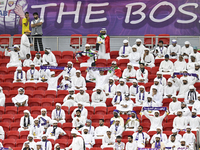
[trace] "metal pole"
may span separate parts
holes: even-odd
[[[57,37],[57,51],[59,51],[59,46],[58,41],[59,43],[59,37]]]
[[[33,35],[33,49],[35,52],[34,45],[35,37]]]

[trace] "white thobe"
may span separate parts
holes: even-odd
[[[142,73],[140,69],[139,68],[136,72],[136,77],[138,81],[142,79],[144,79],[144,83],[147,83],[148,81],[148,71],[145,69],[143,73]]]
[[[28,106],[28,101],[29,97],[27,95],[21,94],[23,95],[17,94],[16,96],[12,98],[12,102],[14,103],[17,108],[19,106],[15,103],[19,103],[22,104],[25,100],[26,102],[24,106]]]
[[[180,143],[181,138],[182,140],[182,135],[181,135],[177,133],[175,137],[175,139],[176,137],[175,142]],[[169,139],[170,142],[171,139],[171,134],[168,139]],[[173,135],[173,134],[172,133],[172,135]]]
[[[164,98],[168,98],[167,95],[172,95],[170,96],[175,95],[176,95],[176,89],[177,89],[172,83],[172,85],[170,88],[167,84],[164,88]]]
[[[186,146],[187,144],[189,147],[194,148],[194,143],[196,139],[195,135],[193,134],[195,133],[189,132],[191,133],[185,133],[183,136],[183,140],[184,138],[186,142]]]
[[[181,52],[181,46],[177,44],[175,45],[177,46],[170,45],[168,48],[168,53],[170,56],[170,58],[173,58],[174,59],[178,57],[178,56]],[[171,53],[173,52],[177,54],[176,56],[171,56]]]
[[[127,84],[126,86],[125,82],[123,86],[122,87],[119,83],[116,87],[116,91],[119,90],[120,90],[122,95],[128,93],[129,93],[129,88]]]
[[[183,55],[185,53],[189,55],[192,53],[193,53],[193,47],[191,46],[190,45],[187,49],[184,45],[181,49],[181,55]],[[184,58],[189,58],[186,56],[184,56]]]
[[[134,140],[131,144],[131,142],[127,142],[126,145],[126,150],[137,150],[136,142]]]
[[[46,128],[50,126],[52,120],[51,120],[51,118],[46,115],[45,116],[39,115],[37,118],[39,119],[39,124],[45,128]],[[47,120],[49,123],[47,123]],[[40,118],[40,119],[39,118]]]
[[[115,94],[116,90],[116,85],[113,83],[111,86],[108,82],[107,84],[105,84],[103,88],[105,92],[105,94],[109,94],[109,95],[105,97],[109,98],[113,98]]]
[[[43,63],[41,64],[46,65],[48,63],[50,64],[47,66],[58,66],[58,64],[57,64],[55,55],[51,52],[50,51],[48,55],[46,54],[43,55]]]
[[[124,49],[124,46],[121,47],[119,51],[119,57],[116,58],[119,60],[119,59],[128,59],[129,54],[132,52],[132,49],[131,46],[125,46],[125,49]],[[122,57],[122,56],[127,56],[127,57]],[[128,56],[127,55],[128,55]]]
[[[145,56],[145,59],[143,59],[144,55],[144,53],[141,57],[141,62],[146,63],[144,64],[148,66],[146,67],[155,67],[155,60],[153,55],[149,53],[149,54]]]
[[[25,34],[24,33],[21,37],[21,39],[20,50],[22,54],[22,58],[25,59],[27,54],[31,54],[30,51],[30,44],[28,36]]]
[[[79,87],[84,88],[86,87],[86,83],[84,77],[80,76],[81,77],[74,76],[71,78],[72,84],[72,88],[76,89],[74,90],[79,90],[75,88],[77,87],[75,86]]]
[[[76,101],[75,100],[76,95],[75,94],[71,95],[70,94],[66,96],[65,97],[63,101],[63,105],[61,106],[68,106],[69,108],[73,106],[77,106],[78,105]],[[70,99],[73,98],[75,99]]]
[[[20,122],[20,128],[18,130],[19,132],[23,131],[27,131],[30,130],[30,127],[34,124],[33,119],[33,117],[31,116],[29,116],[30,122],[29,120],[30,125],[29,123],[28,125],[28,117],[25,117],[25,124],[24,122],[24,117],[25,116],[21,117]],[[24,125],[26,125],[26,127],[29,127],[26,129],[24,129],[25,126]]]
[[[78,116],[74,117],[72,123],[74,128],[81,126],[84,126],[86,122],[86,118],[84,116],[76,117]]]
[[[38,126],[32,125],[30,128],[29,135],[30,133],[33,137],[34,135],[34,139],[41,139],[42,134],[43,136],[44,127],[39,125]]]
[[[136,71],[133,67],[130,72],[128,68],[127,68],[125,69],[124,70],[122,74],[122,78],[126,79],[127,78],[131,78],[129,77],[134,78],[136,77]],[[133,79],[128,79],[130,80],[126,82],[132,82]]]
[[[30,59],[25,59],[23,63],[23,67],[30,67],[31,63],[32,63],[34,62]]]
[[[68,68],[67,66],[66,71],[64,71],[63,75],[63,79],[65,75],[68,75],[71,79],[71,77],[76,76],[76,69],[74,67]]]
[[[179,95],[178,93],[178,98],[184,98],[185,97],[185,93],[189,90],[189,84],[188,83],[185,85],[181,83],[180,86]]]
[[[84,147],[84,140],[82,136],[78,135],[77,137],[73,138],[71,145],[67,148],[64,149],[69,150],[71,149],[74,150],[85,150]]]
[[[185,93],[185,96],[184,100],[187,105],[187,106],[191,106],[194,104],[189,103],[189,100],[192,100],[197,101],[198,99],[198,92],[194,91],[195,92],[191,92],[189,91]]]
[[[110,53],[106,53],[105,40],[105,39],[102,39],[99,35],[97,38],[97,43],[102,43],[99,45],[99,49],[98,54],[99,54],[98,59],[110,59]],[[104,36],[106,39],[107,35],[104,35]]]
[[[90,149],[91,148],[92,148],[95,143],[94,137],[90,134],[84,134],[83,132],[82,136],[84,139],[85,143],[85,147]]]
[[[36,146],[36,141],[35,143],[33,139],[32,142],[28,141],[24,142],[22,148],[22,150],[25,148],[25,143],[29,142],[28,143],[30,144],[28,144],[30,149],[36,150],[37,149]]]
[[[57,91],[57,87],[59,78],[63,75],[63,72],[61,72],[58,76],[54,77],[49,77],[47,81],[48,85],[48,86],[47,90],[52,90]]]
[[[159,107],[163,106],[162,105],[163,97],[161,93],[158,92],[154,95],[152,95],[153,98],[152,99],[156,102]]]
[[[155,48],[157,49],[154,51],[154,56],[155,54],[157,60],[158,59],[165,58],[163,57],[167,54],[167,50],[168,51],[166,47],[162,46],[162,47],[159,46]],[[156,52],[157,52],[157,53],[156,54]]]
[[[101,135],[105,135],[107,131],[108,127],[106,126],[98,126],[97,128],[96,126],[95,133],[95,139],[101,139],[104,137]],[[97,136],[102,136],[100,137]]]
[[[187,117],[191,116],[191,113],[189,108],[187,107],[186,107],[182,109],[181,107],[182,113],[184,115],[181,115]]]
[[[136,95],[136,100],[135,98],[136,104],[134,105],[138,106],[142,106],[147,100],[148,93],[144,91],[144,93],[138,92]]]
[[[121,101],[125,99],[124,95],[119,96],[115,95],[112,100],[112,102],[111,102],[113,106],[115,106],[119,105]],[[118,103],[118,104],[117,105],[117,103]]]
[[[33,60],[33,62],[35,65],[36,66],[41,66],[42,64],[42,57],[39,58],[39,60],[36,56]]]
[[[132,100],[130,98],[128,101],[124,99],[124,100],[121,101],[119,105],[115,106],[117,107],[115,108],[121,112],[125,112],[132,111],[134,106],[134,104]],[[127,107],[126,108],[121,105],[127,105]]]
[[[140,124],[138,119],[136,118],[129,117],[127,121],[126,122],[126,126],[125,124],[126,130],[124,131],[132,131],[136,132],[137,131]],[[133,128],[134,129],[129,129],[129,128]]]
[[[55,109],[52,111],[52,115],[51,113],[52,120],[59,119],[61,119],[57,122],[59,123],[63,123],[61,124],[65,123],[65,111],[61,109],[59,110]]]
[[[106,102],[105,104],[106,100],[106,96],[104,92],[102,90],[100,94],[96,93],[98,92],[93,92],[91,97],[92,101],[91,106],[95,107],[102,106],[106,107]]]
[[[5,98],[6,100],[5,95],[1,89],[0,94],[0,106],[5,106]]]
[[[77,102],[82,102],[84,106],[90,106],[89,95],[89,94],[84,91],[84,93],[83,94],[77,93],[75,99],[76,102],[79,103]]]
[[[41,79],[47,79],[47,81],[50,77],[50,70],[48,69],[41,69],[39,70],[40,78],[39,76],[41,82]]]
[[[172,147],[177,148],[179,145],[180,147],[180,143],[175,141],[175,142],[170,141],[164,146],[168,147]],[[170,139],[171,141],[171,138]],[[174,146],[175,146],[176,147],[174,147]]]
[[[158,107],[157,103],[156,103],[153,101],[149,102],[147,101],[143,103],[143,107]],[[146,110],[143,112],[146,112],[149,114],[154,115],[154,111],[148,111],[148,113]]]
[[[191,117],[188,119],[188,121],[192,131],[195,131],[199,130],[200,124],[200,117],[196,116],[195,118]]]
[[[186,67],[189,73],[190,72],[194,72],[195,68],[195,64],[198,62],[188,62]]]
[[[164,86],[162,87],[166,86],[166,78],[162,76],[161,78],[156,77],[155,79],[161,80],[159,81],[160,85]]]
[[[27,82],[32,82],[37,83],[38,80],[40,75],[39,76],[39,71],[36,69],[31,70],[33,69],[29,69],[27,72]],[[33,75],[33,79],[32,77]]]
[[[42,148],[41,146],[42,150],[52,150],[52,146],[51,142],[47,140],[48,141],[42,141]],[[46,148],[45,149],[45,147],[46,147]]]
[[[179,145],[178,148],[177,146],[175,150],[195,150],[189,147],[189,149],[187,146],[183,146]]]
[[[138,53],[139,51],[140,55],[141,56],[144,52],[145,47],[146,48],[141,42],[140,46],[137,46],[136,44],[131,47],[136,47]]]
[[[189,56],[189,58],[191,58],[191,56],[195,56],[196,58],[196,62],[200,63],[200,53],[199,52],[195,53],[194,54],[194,50]],[[191,59],[189,59],[189,63],[191,60]]]
[[[112,147],[113,148],[115,141],[115,135],[113,134],[112,133],[110,139],[107,134],[105,134],[102,140],[102,143],[101,147],[102,149],[108,147]],[[113,143],[113,145],[108,145],[109,143]]]
[[[182,76],[179,81],[181,81],[178,83],[181,84],[183,83],[179,83],[182,82],[183,78],[187,78],[188,84],[191,85],[195,84],[196,80],[197,79],[191,76],[185,75],[187,76]],[[188,85],[188,87],[189,87],[189,86]],[[187,92],[187,91],[186,90],[186,92]]]
[[[59,127],[56,128],[55,133],[56,134],[52,134],[53,130],[53,127],[49,127],[46,132],[46,133],[48,137],[46,138],[50,139],[54,139],[54,140],[58,139],[59,135],[62,133],[64,133],[64,136],[66,134],[64,130],[63,132],[63,129]]]
[[[131,98],[135,98],[137,93],[139,92],[139,88],[138,84],[135,88],[132,84],[132,86],[130,86],[130,96]]]
[[[10,61],[9,64],[8,62],[6,66],[7,68],[12,67],[17,67],[22,66],[21,57],[21,52],[19,51],[17,52],[13,51],[9,51],[5,50],[5,56],[9,56],[10,57]]]
[[[174,72],[183,72],[181,71],[186,70],[187,63],[183,60],[184,61],[180,61],[178,60],[174,62]]]
[[[169,60],[167,61],[163,60],[160,64],[159,69],[160,72],[162,72],[162,74],[171,74],[173,71],[173,66],[174,68],[173,63],[173,62]],[[165,72],[168,71],[170,72]],[[164,72],[163,73],[163,71],[164,71]]]
[[[124,128],[119,125],[117,127],[114,123],[113,126],[112,124],[110,128],[112,133],[113,134],[117,137],[118,136],[122,136],[122,134],[124,130]]]
[[[115,120],[118,119],[120,119],[120,127],[121,125],[124,129],[124,119],[123,118],[119,116],[118,118],[113,117],[110,119],[111,125],[115,124]]]
[[[93,74],[92,74],[88,72],[87,71],[86,77],[86,81],[88,81],[96,83],[96,78],[95,74],[97,73],[98,75],[99,73],[99,71],[94,71],[95,73]],[[92,80],[93,79],[95,80]]]
[[[154,93],[153,92],[153,88],[155,88],[156,87],[158,92],[158,94],[159,92],[162,96],[164,92],[164,90],[163,86],[159,84],[157,85],[153,84],[150,89],[150,94]]]
[[[68,90],[72,87],[71,82],[70,80],[66,80],[65,78],[63,79],[62,79],[59,85],[58,90]]]
[[[88,128],[88,134],[91,134],[93,136],[95,135],[95,130],[94,130],[94,127],[92,125],[91,126],[87,126],[85,125],[84,127],[87,127]],[[82,133],[83,133],[83,130],[82,130]],[[83,129],[83,128],[82,129]]]
[[[180,108],[181,110],[181,102],[179,101],[173,102],[173,101],[169,103],[169,110],[170,114],[177,114],[177,112]]]
[[[186,118],[182,116],[182,117],[177,116],[177,117],[174,118],[173,123],[173,128],[178,129],[176,130],[182,129],[186,129],[186,127],[188,123],[186,119],[184,119]]]
[[[129,55],[128,60],[129,58],[130,62],[133,66],[135,66],[139,67],[139,63],[141,56],[142,55],[138,52],[131,52]]]
[[[196,109],[197,110],[197,114],[200,114],[200,100],[196,100],[198,101],[195,101],[193,105],[192,110]]]
[[[137,147],[142,148],[146,147],[145,146],[145,141],[149,141],[150,140],[150,136],[146,133],[145,132],[139,133],[137,132],[133,134],[133,140],[136,142],[137,146]],[[136,141],[136,139],[138,135],[138,139]]]
[[[158,135],[160,136],[161,143],[162,141],[164,144],[168,144],[166,143],[168,142],[167,135],[163,133],[159,134],[158,134],[157,133],[153,135],[150,141],[150,142],[152,145],[155,141],[156,143],[156,138],[154,138]]]
[[[157,129],[157,127],[162,127],[162,124],[163,120],[167,115],[166,111],[162,116],[154,117],[156,116],[151,116],[145,111],[144,110],[144,115],[150,120],[151,124],[151,126],[149,131],[156,131]]]
[[[0,139],[3,140],[4,140],[5,134],[5,133],[2,126],[0,126]]]
[[[77,108],[75,109],[74,110],[71,115],[72,118],[74,118],[76,114],[76,111],[79,110],[81,111],[81,116],[87,118],[88,114],[88,113],[87,109],[83,107],[82,109]]]

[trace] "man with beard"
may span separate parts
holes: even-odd
[[[21,149],[24,150],[31,150],[30,145],[29,147],[29,142],[25,142],[24,144],[25,146]]]
[[[126,144],[126,150],[137,150],[137,147],[135,141],[133,141],[133,137],[134,136],[130,135],[128,137],[128,142]]]
[[[185,44],[181,49],[181,56],[182,54],[184,58],[187,59],[188,59],[189,55],[193,52],[193,48],[190,43],[189,41],[185,41],[185,43],[183,44]]]
[[[164,90],[162,85],[160,84],[160,80],[156,78],[154,80],[154,84],[151,86],[150,91],[151,95],[153,93],[153,89],[155,86],[158,90],[158,93],[160,93],[160,95],[163,95]]]
[[[36,68],[35,70],[35,64],[33,62],[30,64],[30,68],[27,72],[27,82],[32,82],[37,83],[39,79],[39,72]]]
[[[95,133],[94,132],[94,126],[92,126],[92,122],[89,118],[88,120],[87,118],[85,126],[83,126],[88,128],[88,134],[91,134],[93,137]]]
[[[29,134],[27,137],[28,141],[24,142],[22,149],[23,148],[24,148],[26,143],[28,143],[30,149],[36,150],[36,142],[35,144],[33,137],[34,139],[33,135]]]
[[[126,131],[132,131],[136,132],[137,131],[140,124],[139,119],[138,120],[137,115],[135,111],[131,111],[131,116],[127,118],[127,120],[125,125],[126,129]]]
[[[172,46],[171,44],[168,48],[168,52],[170,56],[170,58],[174,59],[178,58],[177,57],[181,52],[181,46],[177,44],[177,40],[173,39],[172,42]]]
[[[156,139],[156,136],[159,136],[160,137],[160,141],[164,143],[165,144],[167,144],[168,138],[167,140],[167,135],[166,134],[162,132],[162,127],[157,127],[156,133],[157,131],[157,133],[152,136],[154,137],[152,137],[150,142],[151,144],[155,143]]]
[[[17,67],[22,66],[21,58],[22,56],[21,52],[18,45],[14,45],[14,51],[10,51],[10,49],[8,48],[5,49],[5,56],[9,56],[10,57],[10,61],[9,64],[8,62],[6,66],[7,68],[12,67]]]
[[[103,148],[101,149],[109,147],[113,148],[115,141],[116,138],[114,134],[113,135],[110,128],[108,128],[105,135],[103,136],[101,148]]]
[[[95,139],[102,139],[104,135],[105,135],[108,128],[108,127],[104,125],[104,119],[100,119],[99,121],[99,125],[100,126],[96,127],[95,132]]]
[[[191,127],[189,126],[186,127],[186,132],[183,136],[183,137],[186,141],[186,145],[191,149],[194,149],[194,144],[196,140],[196,138],[194,134],[194,133],[191,132]]]
[[[120,117],[119,112],[119,111],[115,109],[113,112],[114,118],[113,116],[110,120],[110,125],[116,124],[115,123],[117,119],[120,119],[120,126],[124,128],[124,121],[122,117]]]
[[[163,98],[162,94],[159,92],[157,91],[159,90],[157,86],[153,86],[152,91],[152,97],[155,102],[156,102],[159,107],[160,107],[164,104],[162,104]]]
[[[173,71],[174,67],[174,66],[173,62],[169,60],[169,56],[167,53],[165,56],[165,60],[164,60],[160,63],[159,70],[161,72],[163,73],[161,74],[170,74],[170,76]]]
[[[66,106],[70,108],[70,107],[75,106],[77,106],[78,105],[76,101],[75,100],[76,94],[74,93],[74,89],[73,88],[68,90],[69,94],[64,97],[66,98],[64,98],[62,106]]]
[[[141,57],[141,62],[143,62],[144,63],[146,67],[152,67],[150,68],[155,67],[155,63],[154,65],[155,61],[153,54],[150,53],[150,49],[149,48],[145,48],[144,51],[144,52]]]
[[[165,145],[161,140],[159,135],[156,135],[155,138],[156,139],[154,143],[152,144],[151,148],[155,148],[159,150],[165,150]]]
[[[57,64],[55,55],[51,52],[51,48],[45,48],[45,52],[43,56],[43,66],[58,66],[58,64]]]
[[[168,85],[164,86],[164,98],[173,98],[171,97],[176,95],[176,89],[177,89],[173,84],[173,82],[171,78],[169,78],[167,82],[167,84]]]
[[[66,69],[66,71],[64,71],[63,75],[63,79],[65,75],[68,75],[70,79],[72,79],[70,78],[76,75],[76,68],[73,67],[73,63],[70,61],[68,61]]]
[[[57,127],[57,123],[58,124],[56,120],[53,120],[52,122],[53,126],[48,128],[46,133],[48,137],[48,139],[54,139],[54,140],[58,139],[59,135],[63,135],[62,136],[67,134],[63,131],[64,130],[59,127]]]
[[[136,75],[136,71],[131,63],[128,63],[127,66],[126,70],[125,68],[122,74],[122,78],[126,79],[127,82],[131,82],[135,79]]]
[[[116,138],[117,142],[115,142],[113,150],[124,150],[125,148],[125,143],[121,142],[122,137],[121,136],[117,136]]]
[[[125,39],[124,41],[123,39],[123,46],[120,48],[119,53],[119,57],[117,57],[118,60],[123,59],[127,59],[132,50],[130,46],[129,45],[129,41]]]
[[[178,98],[184,98],[185,97],[185,93],[188,92],[190,84],[188,82],[188,78],[184,77],[181,77],[179,85],[180,89],[179,91]]]
[[[155,74],[158,76],[154,79],[158,79],[161,86],[162,85],[163,87],[166,86],[166,79],[167,78],[163,77],[162,72],[159,71]]]
[[[182,139],[182,135],[178,134],[178,130],[176,129],[172,129],[172,133],[169,137],[169,141],[170,140],[172,135],[173,136],[175,137],[175,142],[179,144],[181,139]]]
[[[43,35],[42,29],[42,25],[44,22],[44,20],[38,17],[38,13],[36,12],[33,13],[34,20],[32,21],[31,22],[32,34],[35,38],[34,39],[34,47],[35,51],[39,51],[38,48],[38,43],[39,45],[40,51],[43,51],[42,34]]]
[[[20,128],[18,130],[19,132],[24,131],[29,131],[32,124],[33,125],[34,124],[33,119],[33,117],[31,116],[29,111],[28,110],[24,110],[24,115],[25,116],[21,117],[20,122]]]
[[[82,136],[85,142],[85,147],[90,148],[88,149],[92,148],[95,143],[95,141],[93,135],[92,135],[88,133],[89,129],[88,127],[84,127],[82,132]]]
[[[136,77],[139,83],[140,82],[147,83],[148,81],[148,72],[145,68],[144,63],[140,63],[140,67],[136,72]]]
[[[158,107],[157,103],[153,100],[151,95],[149,93],[147,96],[147,101],[144,102],[142,106],[143,107]],[[147,112],[149,114],[155,115],[154,112],[155,111],[149,111],[146,110],[142,112]],[[143,109],[142,108],[142,110],[143,110]]]
[[[105,104],[106,100],[106,96],[104,92],[105,91],[102,91],[101,87],[97,87],[99,88],[96,88],[96,92],[93,92],[92,94],[92,98],[91,96],[92,101],[91,106],[95,107],[102,106],[106,107],[106,102]]]
[[[169,103],[169,110],[170,114],[176,115],[178,110],[181,109],[181,102],[177,100],[177,96],[173,95],[172,98],[173,101]]]
[[[189,90],[185,95],[185,100],[184,98],[185,103],[189,106],[192,106],[193,105],[196,100],[197,102],[198,97],[196,96],[198,96],[198,92],[197,92],[195,87],[192,85],[189,86]]]
[[[173,128],[177,130],[184,131],[185,130],[188,123],[186,118],[181,114],[183,114],[181,109],[177,111],[177,117],[174,118],[173,123]]]
[[[191,113],[189,108],[188,108],[186,103],[185,102],[181,102],[181,108],[183,117],[187,117],[191,116]]]
[[[114,78],[112,77],[110,77],[109,80],[109,82],[105,84],[103,89],[104,89],[106,96],[106,98],[113,98],[115,94],[116,90],[116,86],[114,82]]]
[[[132,51],[129,55],[128,59],[129,59],[131,64],[134,66],[139,67],[139,63],[141,56],[141,54],[137,51],[137,47],[136,46],[132,46]]]
[[[78,104],[78,108],[74,109],[74,110],[71,115],[72,118],[74,118],[76,114],[76,111],[79,110],[81,111],[81,116],[85,118],[86,119],[88,115],[88,112],[86,108],[85,109],[83,103],[79,101]]]
[[[71,135],[73,138],[73,140],[70,146],[64,149],[67,150],[71,150],[69,149],[76,150],[86,150],[85,145],[84,139],[83,138],[77,130],[73,129],[72,128]]]
[[[41,111],[41,115],[40,115],[37,117],[39,121],[40,126],[43,126],[46,133],[47,128],[50,126],[51,122],[51,118],[47,116],[47,110],[44,108],[42,108]]]
[[[196,110],[198,115],[199,113],[200,115],[200,94],[197,95],[198,99],[199,100],[195,101],[195,103],[193,105],[192,110]]]
[[[42,141],[41,143],[40,141],[36,143],[36,150],[43,150],[42,145]],[[48,149],[50,150],[50,148]],[[46,150],[46,149],[45,148],[45,150]]]
[[[25,71],[23,71],[21,66],[18,66],[15,72],[14,73],[14,79],[13,83],[18,82],[25,83],[26,81],[26,75]]]
[[[179,55],[179,56],[178,60],[174,62],[174,72],[183,72],[181,71],[186,70],[186,68],[187,64],[185,60],[184,60],[182,55]]]
[[[181,145],[176,148],[176,150],[195,150],[193,149],[192,149],[188,146],[186,144],[186,140],[185,139],[181,139],[181,141],[180,139]]]
[[[61,149],[59,144],[57,142],[54,146],[54,150],[63,150],[65,149]]]
[[[12,99],[13,104],[14,103],[16,107],[28,106],[28,101],[29,97],[23,93],[25,93],[25,92],[23,88],[19,88],[18,90],[18,94],[14,97]]]
[[[80,90],[80,88],[81,88],[85,89],[86,85],[85,78],[81,75],[81,71],[80,70],[76,70],[76,75],[71,78],[72,84],[72,88],[74,88],[76,90]]]
[[[137,51],[140,53],[140,57],[144,52],[145,47],[146,48],[142,43],[142,40],[140,39],[136,39],[135,43],[136,44],[131,47],[136,47]]]
[[[172,148],[172,150],[176,148],[180,145],[180,143],[176,141],[176,136],[175,135],[171,135],[169,139],[169,142],[164,146]]]
[[[124,130],[124,128],[120,126],[120,120],[118,117],[115,121],[115,124],[111,125],[110,129],[111,129],[112,134],[113,134],[117,137],[118,136],[122,136],[122,134]]]
[[[75,100],[76,102],[80,102],[85,106],[90,106],[90,97],[88,93],[86,92],[84,88],[80,88],[79,90],[80,92],[76,94]]]
[[[73,123],[73,128],[77,129],[75,130],[79,130],[85,125],[86,121],[86,118],[82,116],[81,115],[81,111],[80,110],[76,110],[76,117],[73,118],[72,125]]]
[[[47,134],[43,134],[42,136],[41,145],[41,149],[44,150],[52,150],[52,146],[51,142],[47,140]],[[36,145],[37,145],[37,144],[36,143]]]
[[[125,79],[121,78],[120,80],[119,78],[119,83],[116,87],[116,90],[120,90],[122,94],[122,95],[126,95],[124,94],[129,93],[129,88],[127,84],[126,86],[126,82]]]
[[[198,110],[194,109],[192,111],[192,115],[193,116],[189,117],[188,121],[192,131],[196,131],[199,130],[200,123],[200,119],[197,115],[197,111]]]
[[[162,40],[161,39],[158,43],[158,47],[156,47],[155,51],[153,53],[156,57],[156,59],[163,59],[164,57],[167,53],[167,49],[164,45]]]
[[[145,91],[145,87],[143,86],[139,86],[139,90],[137,94],[136,95],[136,106],[142,106],[147,100],[148,93]]]
[[[130,87],[130,96],[131,98],[135,98],[138,92],[139,92],[139,88],[138,81],[135,79],[132,80],[133,85],[131,86]]]
[[[34,137],[34,139],[41,139],[42,133],[43,135],[44,127],[39,125],[39,121],[38,118],[35,118],[34,121],[34,126],[33,124],[30,128],[29,134],[33,135]]]
[[[33,58],[33,63],[34,63],[36,67],[40,67],[42,64],[42,57],[40,53],[38,51],[35,55],[34,60]]]
[[[113,106],[119,106],[122,101],[122,100],[126,99],[125,98],[121,91],[120,90],[116,90],[116,94],[113,98],[111,102]]]
[[[53,110],[51,115],[52,119],[53,120],[57,121],[57,122],[62,124],[65,123],[65,113],[63,109],[61,109],[61,104],[60,103],[56,103],[56,108]]]

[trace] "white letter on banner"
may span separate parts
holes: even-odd
[[[62,16],[65,15],[70,15],[74,14],[75,15],[74,19],[74,23],[78,23],[79,19],[79,14],[82,2],[80,1],[78,1],[77,4],[76,10],[75,11],[67,12],[63,12],[64,7],[64,3],[62,2],[60,5],[59,14],[58,15],[57,22],[60,23],[61,23],[62,19]]]
[[[149,15],[150,15],[150,19],[154,22],[159,22],[157,23],[162,22],[163,22],[171,18],[175,13],[176,9],[174,5],[173,4],[166,1],[162,2],[156,5],[152,10]],[[172,9],[172,11],[169,15],[162,19],[158,19],[154,18],[154,14],[157,9],[161,6],[163,5],[166,5],[171,7]]]
[[[127,11],[125,19],[125,23],[129,23],[130,21],[130,24],[137,24],[141,22],[145,19],[146,16],[144,12],[141,12],[146,8],[146,4],[145,3],[141,3],[140,2],[136,3],[131,3],[126,5],[127,9]],[[131,11],[133,6],[138,6],[136,5],[141,5],[141,8],[139,10],[132,12],[132,15],[141,15],[141,18],[139,20],[131,21],[130,20]]]
[[[57,6],[57,4],[55,3],[48,3],[50,4],[36,5],[32,5],[31,8],[41,8],[40,17],[41,18],[45,19],[44,18],[45,9],[46,7]]]
[[[196,9],[198,6],[198,4],[196,3],[187,3],[185,4],[184,4],[180,6],[179,6],[178,10],[182,13],[184,14],[192,17],[192,19],[188,20],[177,20],[178,23],[182,23],[185,24],[194,22],[197,18],[197,15],[191,12],[189,12],[182,9],[185,7],[190,6],[194,6]]]
[[[106,3],[94,4],[92,3],[88,5],[87,14],[86,15],[85,22],[87,23],[98,22],[102,22],[107,20],[107,18],[106,17],[102,18],[94,19],[90,19],[90,16],[93,15],[103,14],[105,11],[103,10],[96,11],[92,11],[92,7],[99,7],[108,6],[109,4],[107,1]]]

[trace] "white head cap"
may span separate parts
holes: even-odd
[[[119,82],[121,81],[125,82],[125,81],[122,77],[121,79],[120,77]]]
[[[120,121],[120,119],[118,118],[114,121]]]
[[[38,145],[42,146],[42,142],[40,141],[36,143],[36,146],[40,146]]]
[[[132,48],[136,48],[137,49],[136,45],[133,45]]]
[[[29,114],[31,113],[27,110],[24,110],[23,113],[27,113]]]
[[[181,142],[185,142],[185,139],[182,138],[180,141]]]
[[[156,134],[155,137],[156,138],[160,138],[160,135]]]
[[[107,32],[106,28],[102,28],[101,31],[106,31]]]
[[[38,117],[37,119],[36,117],[34,120],[35,123],[35,121],[39,121]]]
[[[106,131],[108,132],[111,132],[111,129],[109,128],[108,127]]]
[[[14,45],[14,48],[19,48],[19,45]]]
[[[31,61],[30,65],[34,65],[34,66],[36,65],[32,62]]]
[[[68,64],[74,64],[70,61],[68,61]]]
[[[196,109],[192,109],[192,112],[197,113],[197,110]]]
[[[22,70],[22,67],[18,66],[16,70]]]
[[[136,42],[142,42],[142,40],[140,39],[136,39]]]
[[[81,71],[80,70],[76,70],[76,74],[77,72],[81,73]]]
[[[30,137],[34,138],[34,136],[30,134],[27,136],[27,138]]]
[[[54,146],[54,149],[56,150],[56,148],[59,144],[60,143],[56,143]]]
[[[154,82],[156,81],[158,82],[161,81],[157,78],[156,79],[155,77]]]
[[[151,98],[153,97],[151,96],[153,95],[149,94],[147,95],[147,99],[148,97]]]
[[[185,41],[185,45],[187,45],[191,43],[189,41]]]
[[[109,80],[113,80],[114,82],[114,78],[112,77],[110,77]]]
[[[191,126],[186,126],[186,130],[187,128],[191,129]]]
[[[90,47],[90,44],[86,44],[85,47]]]
[[[195,88],[192,84],[191,86],[190,84],[189,89],[195,89]]]
[[[141,86],[138,87],[140,88],[144,88],[145,90],[145,87],[141,85]]]
[[[71,132],[71,134],[78,134],[78,131],[76,129],[72,129]]]
[[[124,42],[122,43],[126,43],[130,42],[126,39],[122,41]]]
[[[178,40],[174,39],[173,38],[172,43],[176,43],[177,41]]]
[[[52,124],[57,123],[59,123],[55,120],[52,120],[51,122]]]
[[[145,48],[144,51],[150,51],[150,49],[149,48]]]
[[[41,112],[43,111],[47,111],[44,107],[43,109],[42,107]]]
[[[132,83],[134,82],[138,83],[138,82],[135,78],[134,80],[133,78]]]
[[[112,61],[112,64],[117,64],[117,62],[116,61]]]
[[[47,134],[44,134],[40,137],[45,137],[43,136],[48,137]]]
[[[172,129],[172,131],[173,133],[178,132],[177,129],[173,128],[175,129]]]
[[[162,75],[162,72],[158,71],[157,74],[157,75],[160,74]]]
[[[60,106],[61,108],[61,104],[60,103],[56,103],[56,106]]]

